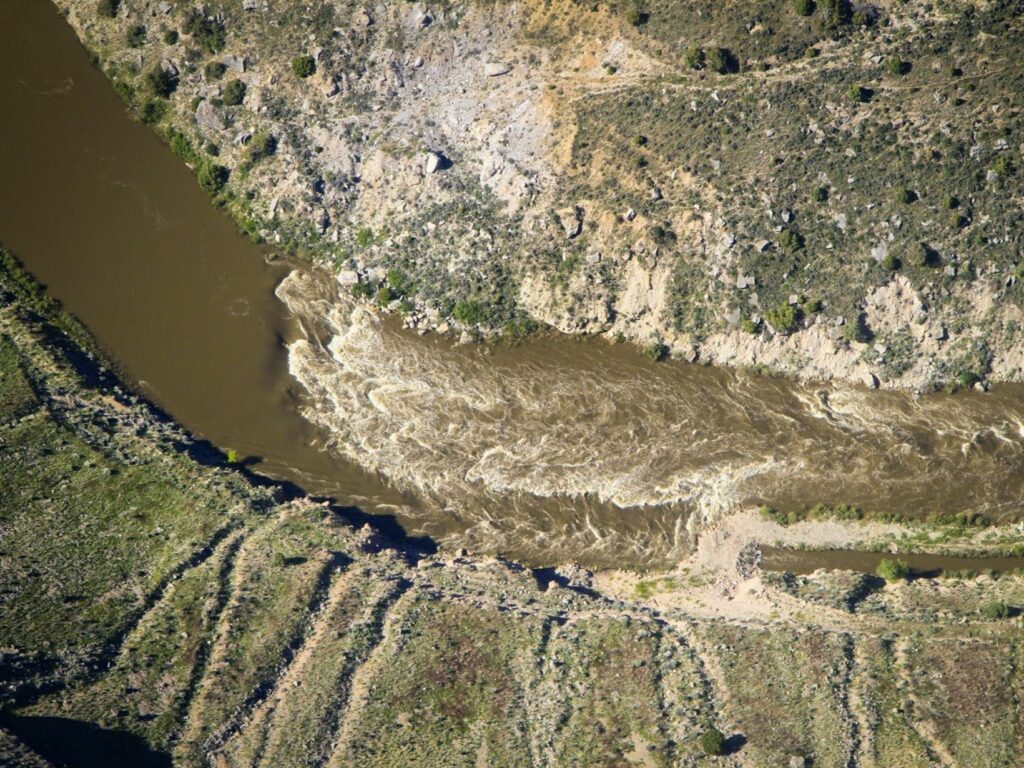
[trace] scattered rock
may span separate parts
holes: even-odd
[[[574,207],[560,210],[557,214],[559,222],[567,238],[572,239],[578,236],[582,231],[584,212],[578,205]]]
[[[203,128],[219,131],[224,130],[226,126],[220,114],[215,106],[210,101],[202,100],[198,106],[195,113],[195,118],[198,125]]]
[[[864,375],[863,380],[864,385],[870,389],[876,389],[879,385],[879,381],[877,377],[872,373],[869,372]]]
[[[344,286],[350,286],[358,284],[360,281],[360,277],[358,272],[354,270],[340,270],[337,278],[339,283]]]
[[[244,56],[227,55],[222,58],[221,61],[228,70],[233,72],[244,73],[247,67],[247,61]]]
[[[793,221],[794,215],[792,211],[788,209],[784,209],[781,214],[782,221],[785,223],[789,223]]]
[[[633,208],[629,208],[624,215],[624,219],[629,222],[631,222],[635,220],[637,216],[637,212]]]
[[[487,76],[494,77],[505,75],[511,71],[511,67],[507,64],[498,62],[492,62],[485,65],[484,71]]]
[[[727,323],[733,326],[738,325],[741,319],[742,314],[740,308],[735,308],[726,315],[726,319]]]

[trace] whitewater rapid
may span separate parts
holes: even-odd
[[[616,550],[661,560],[679,556],[690,543],[686,528],[744,504],[846,503],[920,515],[937,508],[1001,515],[1015,508],[1024,473],[1024,414],[1019,397],[996,400],[989,396],[931,397],[803,385],[741,373],[649,361],[628,349],[596,340],[554,339],[512,347],[454,344],[402,330],[379,313],[346,297],[326,273],[293,271],[276,290],[304,331],[288,348],[289,371],[306,391],[301,413],[325,432],[327,448],[425,499],[423,510],[405,510],[431,532],[432,516],[445,516],[435,533],[459,529],[464,541],[496,551],[525,545],[541,552],[582,547],[612,556]]]

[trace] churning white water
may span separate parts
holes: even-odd
[[[500,551],[593,551],[613,560],[616,552],[669,560],[685,550],[687,521],[710,517],[741,504],[764,501],[775,504],[849,503],[904,513],[977,510],[996,515],[1014,511],[1024,480],[1021,398],[970,395],[929,397],[807,386],[740,373],[649,361],[629,349],[594,340],[549,339],[513,347],[458,346],[403,331],[374,311],[346,298],[326,274],[294,272],[279,287],[277,293],[301,323],[306,335],[289,346],[289,369],[308,394],[301,412],[326,433],[328,448],[429,500],[419,514],[428,533],[433,515],[444,515],[470,544]]]

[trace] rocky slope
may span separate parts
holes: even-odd
[[[898,543],[907,532],[894,526],[804,522],[784,528],[755,514],[732,515],[705,532],[695,554],[671,574],[588,573],[575,566],[534,572],[507,561],[433,552],[429,542],[388,541],[347,514],[272,487],[260,487],[121,388],[91,350],[87,334],[41,294],[7,254],[0,254],[0,580],[0,764],[19,766],[610,766],[1022,766],[1020,606],[1024,601],[1021,575],[888,583],[859,574],[820,572],[807,578],[763,573],[757,567],[756,542],[778,539],[803,546]],[[700,737],[714,726],[726,736],[723,758],[704,756]],[[987,530],[970,537],[978,542],[1013,541],[1013,531]]]
[[[252,236],[335,263],[340,280],[367,298],[406,314],[409,326],[454,332],[519,334],[539,324],[642,343],[655,355],[780,370],[814,379],[840,378],[893,387],[964,386],[982,378],[1019,380],[1024,362],[1020,273],[1021,204],[1021,8],[1014,0],[850,3],[846,0],[743,2],[617,2],[444,0],[440,2],[244,0],[55,0],[133,109],[162,133]]]

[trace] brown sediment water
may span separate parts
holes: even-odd
[[[648,360],[630,346],[552,336],[516,346],[454,346],[444,338],[417,335],[351,301],[328,271],[278,259],[241,237],[198,187],[188,170],[144,125],[134,122],[54,7],[42,0],[5,0],[0,7],[0,239],[93,332],[129,382],[189,429],[222,448],[258,458],[254,469],[375,515],[391,515],[411,534],[544,565],[573,559],[591,567],[661,568],[687,554],[689,522],[745,505],[767,503],[783,509],[825,502],[922,517],[931,512],[980,511],[995,520],[1018,519],[1024,491],[1024,387],[1003,385],[987,395],[927,396],[805,385],[739,372]]]
[[[800,575],[807,575],[821,569],[832,570],[848,570],[874,574],[883,559],[894,559],[907,563],[913,575],[933,577],[945,573],[971,571],[977,573],[1003,573],[1024,569],[1024,557],[999,557],[989,556],[973,557],[932,554],[872,552],[839,549],[803,550],[773,547],[762,547],[761,567],[765,570],[775,572],[788,572]]]

